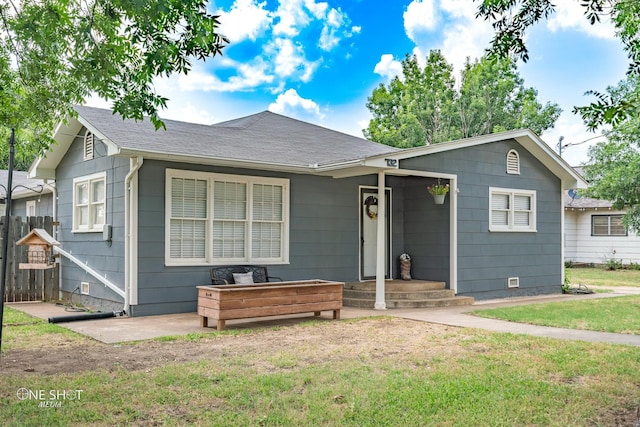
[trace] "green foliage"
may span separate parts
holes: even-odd
[[[456,91],[452,67],[438,50],[430,51],[425,67],[421,69],[415,56],[406,56],[402,63],[403,70],[402,77],[395,77],[388,86],[379,85],[368,99],[367,107],[374,116],[364,133],[367,138],[385,144],[403,148],[427,145],[462,138],[520,128],[529,128],[539,134],[553,126],[561,111],[557,105],[547,103],[544,107],[537,101],[537,90],[525,87],[513,61],[505,60],[490,61],[485,58],[471,62],[467,60],[462,76],[460,90]]]
[[[526,32],[529,28],[552,15],[556,10],[551,0],[475,0],[480,2],[476,17],[491,21],[496,32],[492,40],[489,52],[491,56],[502,57],[517,56],[525,62],[530,58],[525,44]],[[580,0],[580,5],[585,9],[585,17],[592,25],[611,20],[630,60],[628,73],[631,77],[640,75],[640,2],[625,0]],[[635,93],[619,100],[595,91],[586,92],[597,97],[596,101],[587,106],[574,108],[574,112],[580,114],[589,128],[594,130],[604,123],[615,125],[630,117],[637,115],[637,107],[640,100]]]
[[[605,265],[607,270],[614,271],[621,269],[622,269],[623,265],[621,261],[612,257],[613,258],[606,258],[604,264]]]
[[[612,201],[614,209],[627,210],[622,222],[626,227],[631,229],[640,230],[640,117],[636,114],[616,124],[610,131],[606,132],[607,141],[601,142],[591,147],[589,153],[589,165],[584,167],[585,177],[591,185],[584,193],[591,197]],[[629,76],[626,80],[621,82],[615,87],[611,87],[607,89],[612,99],[622,100],[631,97],[640,97],[640,76]]]
[[[132,2],[123,0],[88,2],[70,2],[62,0],[50,0],[42,2],[11,2],[2,0],[0,4],[0,81],[0,127],[17,129],[19,143],[27,146],[25,157],[32,157],[50,144],[53,127],[69,114],[73,114],[72,106],[83,102],[91,93],[113,102],[113,110],[123,117],[143,120],[146,114],[157,129],[164,126],[158,115],[159,109],[165,108],[167,99],[154,91],[153,78],[189,72],[193,58],[200,60],[219,54],[227,40],[215,33],[218,22],[217,17],[207,13],[205,0],[157,0]]]
[[[432,50],[428,56],[426,66],[421,70],[416,56],[406,56],[402,63],[404,81],[396,76],[387,87],[382,84],[376,88],[368,99],[367,107],[374,116],[364,134],[368,139],[388,145],[404,148],[420,146],[452,139],[460,136],[453,125],[455,118],[454,102],[456,97],[454,86],[453,70],[439,50]]]

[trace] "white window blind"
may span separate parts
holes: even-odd
[[[215,181],[213,195],[214,204],[213,221],[213,257],[232,260],[236,259],[241,260],[245,258],[246,236],[245,231],[247,219],[247,187],[246,183],[242,183]]]
[[[262,263],[267,264],[288,262],[288,180],[284,179],[171,170],[167,170],[167,194],[171,194],[166,206],[169,212],[167,239],[170,243],[166,258],[167,264],[194,264]]]
[[[490,188],[490,231],[536,231],[535,214],[535,191],[510,189]]]
[[[622,215],[592,215],[592,236],[627,236],[628,234],[626,229],[622,221]]]
[[[206,259],[207,203],[207,181],[198,179],[173,178],[171,184],[171,193],[170,232],[169,243],[171,258],[181,259]]]

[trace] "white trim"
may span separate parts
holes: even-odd
[[[77,233],[89,233],[102,232],[104,224],[106,223],[107,201],[107,181],[106,177],[107,175],[106,171],[75,178],[73,179],[72,188],[72,221],[73,225],[72,232]],[[104,198],[102,203],[104,207],[105,215],[105,222],[100,224],[92,224],[91,219],[91,208],[90,208],[92,201],[92,194],[91,183],[100,180],[104,181]],[[88,202],[89,206],[87,214],[89,223],[86,228],[81,228],[77,222],[78,220],[77,209],[76,190],[77,184],[86,182],[88,185],[88,196],[89,200]]]
[[[136,158],[131,158],[129,162],[129,171],[124,180],[125,208],[125,225],[124,229],[125,235],[125,295],[124,310],[129,312],[129,305],[138,305],[138,197],[138,172],[145,160],[141,157]]]
[[[387,201],[389,205],[388,212],[389,210],[389,218],[387,219],[389,232],[389,242],[387,242],[388,254],[389,278],[393,278],[393,262],[392,260],[393,256],[392,252],[393,230],[392,231],[393,223],[392,216],[393,218],[393,191],[391,187],[385,187],[385,191],[389,191],[389,200]],[[362,223],[363,207],[361,197],[363,190],[377,190],[377,186],[359,185],[358,190],[358,195],[357,195],[359,207],[358,213],[359,217],[358,225],[359,229],[359,239],[362,239]],[[363,258],[362,247],[360,244],[359,251],[358,277],[360,281],[369,280],[364,278],[362,274],[363,270]],[[377,209],[380,209],[379,204]]]
[[[378,218],[377,229],[376,258],[376,295],[374,309],[381,310],[386,309],[385,292],[385,252],[386,230],[385,231],[387,203],[386,200],[385,175],[385,171],[381,169],[378,173]]]
[[[25,202],[25,215],[26,217],[33,216],[37,216],[36,204],[36,200],[30,200]],[[31,207],[33,210],[33,214],[31,215],[29,211]]]
[[[290,198],[290,179],[246,175],[226,174],[173,169],[166,168],[165,195],[165,266],[186,266],[240,264],[249,264],[258,263],[264,265],[280,265],[289,263]],[[252,258],[252,241],[249,231],[250,226],[246,229],[245,238],[245,256],[237,259],[214,259],[212,252],[213,212],[214,197],[212,198],[214,181],[223,181],[247,184],[247,195],[248,199],[246,220],[248,224],[253,224],[251,205],[253,198],[253,185],[258,184],[274,185],[282,187],[283,207],[281,253],[280,258]],[[202,221],[206,221],[205,254],[204,258],[182,259],[171,258],[170,236],[171,226],[171,187],[173,178],[181,178],[205,180],[207,184],[207,215]]]
[[[514,189],[509,188],[489,187],[489,193],[488,198],[489,204],[488,208],[489,226],[489,232],[537,232],[537,221],[536,208],[537,204],[536,199],[537,194],[535,190]],[[528,227],[516,227],[514,224],[514,214],[515,210],[513,206],[513,202],[514,196],[530,196],[531,207],[530,205],[530,214],[529,218],[530,222]],[[507,210],[508,219],[507,220],[507,225],[504,226],[492,224],[492,200],[494,195],[499,194],[508,195],[510,204]]]
[[[514,149],[508,151],[506,158],[506,174],[513,174],[520,175],[520,157],[518,151]]]

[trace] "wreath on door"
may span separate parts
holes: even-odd
[[[366,198],[364,203],[366,207],[366,212],[367,216],[373,220],[377,219],[377,211],[372,210],[370,206],[377,206],[378,204],[378,200],[375,196],[370,196]]]

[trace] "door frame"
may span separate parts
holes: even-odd
[[[358,203],[359,207],[358,212],[359,218],[358,222],[359,226],[359,231],[358,235],[359,243],[359,277],[360,281],[375,280],[376,276],[364,276],[364,238],[363,234],[364,208],[364,200],[363,195],[365,191],[370,192],[377,192],[378,186],[371,186],[361,185],[358,189]],[[385,217],[386,223],[386,239],[388,256],[386,258],[385,279],[391,279],[393,272],[393,266],[391,262],[392,254],[392,235],[391,231],[392,217],[392,189],[389,187],[385,187],[386,209],[386,213]]]

